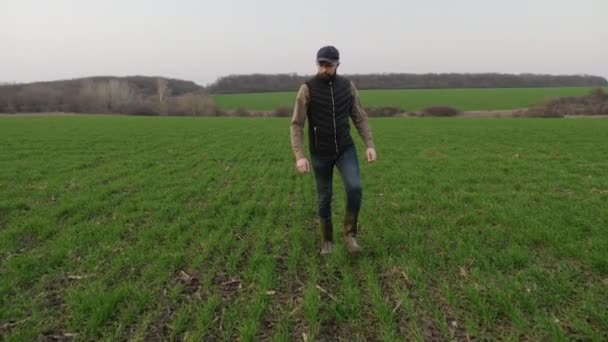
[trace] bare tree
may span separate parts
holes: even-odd
[[[113,80],[109,80],[107,84],[107,93],[108,107],[111,112],[120,112],[126,106],[131,103],[136,102],[136,97],[135,93],[128,83],[125,81],[115,79]]]
[[[157,81],[157,91],[160,105],[161,103],[162,105],[165,101],[167,96],[169,96],[169,92],[170,90],[168,86],[168,83],[166,79],[158,78]]]
[[[102,105],[97,91],[96,86],[94,81],[90,79],[85,79],[87,80],[82,81],[79,91],[78,100],[78,111],[83,112],[100,112],[102,109]]]
[[[168,107],[167,100],[171,93],[171,89],[169,88],[167,80],[162,78],[157,78],[157,88],[158,102],[159,100],[158,107],[159,107],[158,112],[162,115],[167,115],[168,111]]]
[[[176,112],[180,114],[196,116],[209,116],[218,115],[219,111],[217,107],[210,96],[199,94],[188,93],[178,98]]]

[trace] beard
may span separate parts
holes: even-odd
[[[320,72],[319,71],[318,76],[321,80],[326,80],[324,81],[330,80],[333,76],[334,75],[326,72]]]

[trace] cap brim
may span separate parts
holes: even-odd
[[[334,64],[334,65],[339,63],[339,61],[337,60],[330,59],[328,58],[322,57],[317,59],[317,62],[325,62],[329,63]]]

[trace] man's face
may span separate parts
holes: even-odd
[[[335,75],[339,63],[332,63],[321,61],[317,63],[318,73],[318,75],[321,79],[326,80],[330,79],[333,75]]]

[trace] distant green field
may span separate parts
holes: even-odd
[[[314,177],[297,173],[289,141],[289,118],[199,118],[103,116],[41,117],[0,117],[0,340],[5,341],[335,341],[522,341],[608,341],[608,143],[608,119],[539,119],[371,118],[379,159],[374,165],[363,161],[362,140],[356,137],[364,187],[359,240],[366,253],[351,259],[338,236],[334,255],[318,256],[319,242]],[[341,179],[335,176],[334,207],[335,232],[339,235],[345,200]]]
[[[360,90],[362,104],[367,107],[376,106],[391,106],[400,107],[408,111],[416,111],[428,106],[437,105],[447,105],[456,107],[462,110],[500,110],[522,108],[536,104],[548,98],[562,96],[578,96],[587,94],[592,88],[588,87],[556,87],[552,88],[503,88],[481,89],[438,89],[384,90]],[[217,95],[213,98],[222,109],[231,110],[241,107],[251,110],[273,110],[281,106],[293,107],[296,92],[276,92],[271,93]]]

